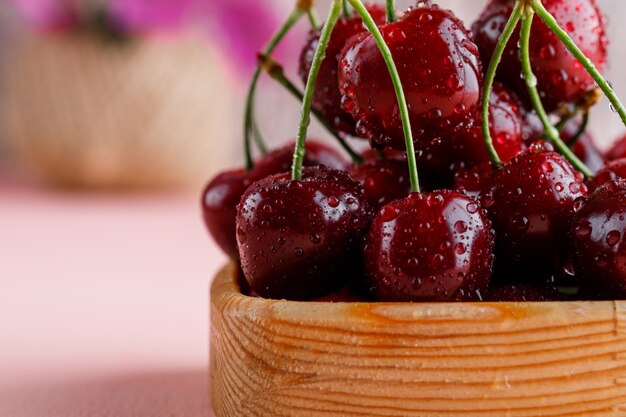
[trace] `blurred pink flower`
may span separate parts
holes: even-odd
[[[10,0],[14,5],[21,16],[30,24],[42,29],[55,29],[73,26],[77,23],[78,19],[77,11],[69,1],[57,0]]]

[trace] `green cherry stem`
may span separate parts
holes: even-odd
[[[320,19],[316,11],[313,7],[311,7],[307,9],[307,15],[312,28],[317,29],[320,27],[321,23],[320,24]]]
[[[258,56],[260,65],[270,77],[276,81],[301,102],[304,100],[304,94],[296,87],[294,83],[289,80],[284,73],[282,66],[272,59],[272,57],[261,54]],[[335,131],[325,117],[312,105],[312,113],[324,128],[336,139],[339,144],[349,155],[354,163],[358,164],[363,162],[363,158],[350,146],[342,136]]]
[[[340,16],[342,9],[342,0],[333,0],[331,6],[328,17],[322,28],[318,43],[311,66],[306,85],[302,102],[302,107],[294,152],[292,170],[292,180],[301,180],[302,176],[303,164],[305,152],[305,144],[308,127],[310,123],[310,114],[312,106],[312,100],[318,75],[333,30]]]
[[[349,6],[347,0],[343,0],[342,3],[342,13],[344,18],[348,18],[350,17],[350,13]]]
[[[610,84],[608,83],[597,69],[592,61],[584,55],[584,54],[573,41],[567,32],[560,27],[553,16],[548,12],[539,0],[530,0],[531,7],[541,19],[548,27],[560,40],[572,54],[582,65],[602,90],[611,103],[612,107],[619,115],[623,123],[626,125],[626,110]]]
[[[409,169],[411,189],[412,192],[420,192],[418,174],[413,140],[408,108],[405,96],[400,78],[390,50],[376,24],[367,10],[360,0],[348,0],[356,12],[362,19],[365,26],[371,34],[377,45],[386,64],[389,71],[398,103],[403,128]]]
[[[258,145],[262,152],[266,152],[266,147],[258,129],[253,128],[254,120],[254,99],[259,78],[261,74],[261,68],[257,66],[252,78],[248,91],[246,99],[244,115],[244,144],[245,164],[246,170],[252,168],[253,164],[251,145],[251,135],[252,131],[257,130],[255,137]],[[265,54],[271,54],[284,37],[297,22],[305,11],[301,7],[296,7],[290,14],[287,19],[268,43],[264,51]]]
[[[389,22],[393,22],[397,20],[395,1],[396,0],[386,0],[386,20],[389,24]]]
[[[521,17],[523,10],[523,5],[521,1],[517,1],[512,13],[507,22],[498,40],[492,56],[486,74],[482,102],[482,126],[483,140],[492,165],[497,166],[501,166],[502,162],[494,146],[489,127],[489,118],[490,96],[495,78],[497,68],[501,60],[506,47]]]
[[[532,8],[525,8],[522,18],[520,37],[521,59],[523,74],[532,104],[544,127],[546,137],[565,158],[569,160],[574,167],[588,177],[594,175],[591,171],[571,150],[561,139],[559,135],[559,131],[553,126],[543,105],[537,87],[537,80],[532,70],[530,58],[530,36],[534,12]]]

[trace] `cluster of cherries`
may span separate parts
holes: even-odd
[[[312,105],[341,137],[367,138],[372,148],[350,165],[335,149],[307,139],[302,173],[296,180],[292,174],[293,144],[260,156],[252,168],[223,172],[211,181],[204,192],[202,201],[205,224],[220,247],[241,266],[243,288],[254,296],[300,300],[461,301],[536,301],[572,299],[612,299],[626,296],[626,180],[626,138],[605,155],[599,152],[590,136],[582,131],[578,117],[561,125],[560,136],[596,176],[585,178],[551,143],[541,140],[545,127],[531,108],[514,36],[504,52],[489,101],[489,132],[503,165],[491,164],[481,131],[484,73],[516,2],[512,0],[491,0],[470,32],[452,12],[424,1],[390,21],[384,8],[374,5],[366,6],[393,56],[404,89],[422,192],[413,192],[407,162],[403,122],[389,71],[374,38],[356,13],[339,18],[331,36],[315,84]],[[553,114],[584,101],[597,85],[585,69],[542,21],[533,25],[530,52],[539,92],[546,110]],[[602,16],[594,0],[543,0],[543,4],[600,70],[605,64],[607,43]],[[307,83],[322,31],[312,30],[300,57],[300,76]]]

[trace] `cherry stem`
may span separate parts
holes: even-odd
[[[393,22],[397,20],[396,9],[395,4],[395,0],[386,0],[386,20],[389,24],[389,22]]]
[[[530,98],[534,108],[542,122],[547,140],[551,142],[560,153],[578,170],[588,177],[593,175],[592,171],[581,161],[561,139],[559,135],[559,131],[553,126],[543,105],[537,87],[537,80],[532,70],[530,58],[530,36],[534,12],[532,8],[525,8],[522,18],[520,37],[521,58],[523,77],[526,83]]]
[[[259,55],[259,61],[262,67],[269,76],[281,85],[297,99],[302,102],[304,98],[304,94],[296,87],[294,83],[289,80],[284,73],[282,66],[275,61],[269,56],[263,55]],[[339,144],[349,155],[354,163],[358,164],[363,162],[363,158],[354,150],[338,132],[334,130],[326,118],[312,105],[312,113],[324,128],[336,139]]]
[[[485,78],[482,101],[482,126],[483,140],[492,165],[496,166],[501,166],[502,162],[494,146],[489,125],[489,118],[490,96],[495,78],[497,69],[501,61],[503,54],[518,23],[521,17],[523,9],[523,3],[517,2],[514,9],[505,26],[502,33],[499,37],[488,67]]]
[[[588,124],[589,118],[589,113],[585,112],[582,117],[581,124],[579,128],[573,137],[567,143],[569,147],[571,147],[575,145],[578,140],[586,130]]]
[[[253,167],[253,162],[251,146],[251,132],[255,131],[254,135],[257,145],[263,154],[267,153],[267,148],[263,139],[258,129],[254,127],[254,101],[256,90],[261,73],[261,69],[258,65],[254,73],[247,93],[244,116],[244,143],[245,165],[247,171]],[[297,6],[288,17],[287,19],[268,43],[264,51],[265,54],[271,54],[284,37],[297,22],[305,11]]]
[[[309,21],[311,25],[314,29],[318,29],[320,26],[320,19],[316,11],[313,7],[311,7],[306,10]]]
[[[302,101],[302,107],[293,158],[292,175],[292,180],[301,180],[302,176],[303,164],[305,152],[305,144],[308,127],[310,123],[310,114],[312,106],[312,100],[318,75],[333,30],[340,16],[342,8],[342,0],[333,0],[331,6],[328,17],[322,28],[318,43],[311,66],[308,77]]]
[[[347,0],[343,0],[342,3],[342,9],[343,17],[345,18],[349,18],[350,16],[350,12]]]
[[[390,50],[376,24],[367,10],[360,0],[348,0],[356,12],[361,18],[365,26],[371,34],[377,45],[389,71],[397,99],[402,123],[407,155],[409,170],[411,189],[412,192],[420,192],[418,174],[413,140],[408,108],[405,96],[400,78]]]
[[[594,80],[607,97],[611,103],[612,109],[618,113],[623,123],[626,125],[626,110],[610,84],[597,69],[594,64],[578,47],[571,38],[568,33],[559,26],[555,19],[545,8],[540,0],[530,0],[530,4],[533,9],[550,30],[555,34],[570,52],[581,64]]]

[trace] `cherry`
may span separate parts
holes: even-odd
[[[537,142],[492,174],[480,195],[482,206],[487,210],[496,232],[496,268],[500,275],[508,277],[518,275],[524,277],[549,278],[564,260],[566,248],[568,226],[576,210],[580,205],[580,199],[586,195],[586,187],[583,182],[583,176],[575,170],[563,156],[554,152],[552,146],[545,142]]]
[[[590,192],[594,191],[603,185],[615,179],[626,179],[626,157],[621,159],[617,159],[609,162],[598,171],[595,176],[590,179],[587,183]]]
[[[525,285],[508,285],[500,288],[490,289],[486,294],[486,301],[497,302],[528,302],[555,301],[564,300],[565,298],[555,287],[536,287]]]
[[[350,178],[347,173],[322,167],[304,168],[302,181],[291,180],[287,173],[265,178],[251,185],[243,195],[237,214],[237,237],[242,269],[251,288],[264,298],[311,299],[337,289],[343,284],[351,269],[360,262],[360,248],[369,223],[369,212],[365,203],[361,186]]]
[[[613,298],[626,296],[626,243],[623,238],[626,233],[626,183],[622,180],[615,180],[607,183],[595,191],[589,198],[584,206],[575,215],[570,235],[573,251],[573,256],[576,272],[582,280],[585,287],[597,292],[609,291],[613,293]]]
[[[606,152],[605,156],[607,160],[613,160],[622,158],[626,158],[626,135],[625,135],[616,141],[610,149]]]
[[[345,44],[347,39],[354,35],[365,31],[361,18],[356,14],[346,18],[340,18],[335,26],[326,51],[326,56],[321,65],[313,98],[313,104],[333,127],[339,132],[354,135],[355,131],[355,122],[351,115],[341,108],[341,95],[339,89],[337,73],[340,53]],[[300,56],[299,74],[302,81],[306,84],[320,36],[320,29],[315,29],[310,32]],[[372,4],[367,6],[368,11],[377,24],[383,24],[385,20],[385,9],[381,6]]]
[[[222,250],[226,254],[232,259],[238,259],[238,251],[235,233],[235,219],[237,211],[236,207],[239,203],[242,195],[250,183],[247,172],[242,169],[221,172],[206,187],[202,195],[202,209],[205,225],[217,244]]]
[[[449,11],[427,4],[409,10],[397,21],[381,26],[380,30],[398,66],[398,70],[410,112],[413,137],[419,151],[431,138],[440,137],[466,120],[480,102],[480,87],[482,83],[482,71],[477,49],[463,23]],[[338,76],[343,108],[351,114],[357,122],[356,133],[368,139],[373,146],[405,150],[405,145],[400,115],[396,96],[386,64],[370,33],[361,33],[348,40],[341,54]]]
[[[394,201],[383,207],[374,219],[366,240],[365,255],[366,275],[373,294],[379,301],[450,301],[480,299],[480,292],[487,288],[491,274],[493,257],[493,237],[489,222],[477,202],[455,191],[446,190],[430,193],[413,193],[403,199]]]
[[[574,103],[580,100],[586,92],[595,86],[593,79],[553,33],[539,18],[533,23],[530,41],[530,57],[543,103],[548,111],[556,109],[559,103]],[[607,53],[607,41],[602,15],[594,0],[543,0],[544,6],[555,18],[561,27],[566,30],[583,53],[601,69],[605,66]],[[515,5],[515,0],[491,0],[486,7],[472,29],[484,64],[488,65],[499,37]],[[528,98],[525,82],[520,76],[522,72],[517,47],[519,35],[517,30],[513,35],[503,56],[497,74],[497,78],[512,88],[523,98]]]
[[[203,190],[201,203],[205,224],[211,235],[222,250],[226,254],[232,259],[238,259],[238,251],[235,230],[235,220],[237,212],[237,207],[246,188],[253,182],[272,175],[289,171],[291,167],[293,152],[293,145],[287,145],[265,155],[258,160],[252,170],[247,172],[242,169],[227,171],[218,174]],[[333,149],[319,142],[309,140],[306,144],[306,156],[304,162],[304,166],[315,166],[322,165],[336,169],[342,169],[346,164],[345,160]]]
[[[488,183],[493,172],[493,169],[490,163],[484,163],[467,170],[461,170],[455,174],[454,183],[454,189],[478,201],[480,193],[485,188],[487,183]]]
[[[408,174],[407,161],[400,159],[376,159],[366,161],[358,165],[352,167],[349,172],[351,176],[363,186],[365,198],[371,207],[376,210],[394,200],[404,198],[410,194],[410,182]]]
[[[267,154],[258,159],[250,173],[250,183],[272,175],[290,171],[292,165],[294,149],[294,144],[290,143]],[[306,151],[305,153],[304,166],[314,166],[323,165],[328,168],[341,170],[345,168],[346,162],[344,158],[336,151],[332,148],[322,143],[313,140],[307,139],[305,147]]]
[[[432,140],[425,145],[423,150],[417,152],[418,160],[420,167],[440,176],[452,178],[455,172],[489,161],[488,155],[484,145],[481,124],[482,117],[478,109],[465,124],[449,134]],[[499,83],[495,83],[490,96],[490,129],[496,151],[503,162],[508,162],[526,147],[523,134],[523,119],[525,112],[521,103],[515,94]]]

